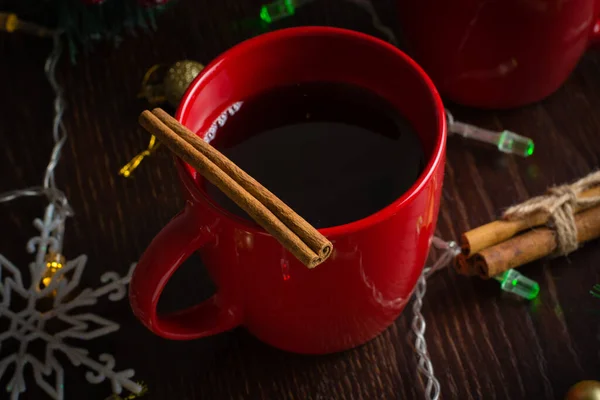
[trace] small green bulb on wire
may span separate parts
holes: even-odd
[[[502,290],[519,296],[526,299],[531,300],[535,299],[539,295],[540,288],[538,283],[526,277],[514,269],[511,269],[493,277],[498,281]]]
[[[279,0],[262,6],[260,12],[260,18],[267,23],[269,23],[294,15],[295,11],[295,6],[293,0]]]
[[[534,150],[534,144],[533,140],[522,136],[510,131],[504,130],[498,137],[497,146],[500,151],[507,153],[515,154],[527,157],[533,154]]]
[[[591,295],[597,298],[600,298],[600,284],[595,284],[590,292]]]
[[[523,157],[528,157],[532,155],[534,151],[534,143],[532,139],[507,130],[501,132],[497,132],[485,129],[458,121],[455,121],[451,113],[446,110],[448,125],[448,133],[458,134],[466,138],[473,139],[478,141],[495,145],[499,151],[510,154],[514,154]]]
[[[260,18],[268,24],[294,15],[298,7],[302,6],[315,0],[276,0],[276,1],[263,5],[260,10]]]

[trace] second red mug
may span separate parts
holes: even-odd
[[[579,0],[575,1],[551,0],[398,0],[399,15],[408,51],[430,76],[443,96],[460,104],[484,108],[508,108],[520,106],[541,100],[559,88],[573,70],[587,48],[600,41],[600,0]]]
[[[398,49],[380,40],[357,32],[323,27],[307,27],[277,31],[248,40],[227,51],[203,70],[188,90],[177,112],[179,121],[202,136],[211,133],[211,126],[218,116],[231,111],[236,102],[277,86],[316,81],[338,82],[361,86],[385,98],[409,121],[420,138],[427,162],[423,172],[409,190],[386,207],[363,219],[343,225],[319,229],[334,245],[334,251],[328,260],[311,271],[284,249],[280,243],[254,223],[232,215],[215,204],[203,189],[202,180],[192,168],[180,160],[176,162],[187,203],[184,209],[168,223],[153,240],[139,261],[130,283],[130,300],[134,313],[152,332],[165,338],[181,340],[199,338],[242,326],[262,341],[285,350],[302,353],[330,353],[354,347],[374,337],[394,322],[407,303],[426,260],[436,223],[444,171],[446,130],[444,108],[433,84],[418,65]],[[191,308],[167,315],[157,315],[157,303],[168,281],[184,260],[197,250],[218,289],[212,298]],[[340,198],[339,202],[349,202],[352,198]]]

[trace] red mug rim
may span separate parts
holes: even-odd
[[[385,47],[392,54],[403,59],[412,69],[416,71],[429,91],[438,118],[437,129],[438,134],[432,153],[426,166],[412,186],[399,197],[387,206],[364,218],[344,224],[317,229],[325,236],[332,237],[364,229],[388,219],[420,192],[431,178],[438,166],[444,159],[444,150],[446,143],[446,126],[445,109],[440,96],[432,81],[425,72],[413,59],[391,44],[375,37],[355,31],[339,28],[314,26],[316,27],[307,27],[288,28],[260,35],[242,42],[221,54],[203,69],[186,91],[177,109],[175,117],[180,123],[185,124],[190,112],[191,105],[202,88],[219,67],[224,59],[234,57],[238,54],[257,46],[262,46],[269,42],[302,35],[312,35],[319,34],[325,36],[340,35],[360,41],[366,41],[373,45]],[[235,216],[216,204],[198,187],[197,182],[193,177],[193,168],[177,157],[178,167],[182,167],[186,175],[193,183],[195,193],[207,199],[220,214],[243,225],[244,229],[268,235],[262,228],[240,217]]]

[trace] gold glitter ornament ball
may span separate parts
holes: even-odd
[[[202,70],[204,67],[201,63],[189,60],[181,60],[170,66],[166,73],[163,85],[166,99],[172,107],[177,107],[187,89],[191,83]]]
[[[600,382],[592,380],[586,380],[578,383],[571,387],[564,400],[600,400]]]

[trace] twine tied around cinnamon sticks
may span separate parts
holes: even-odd
[[[461,274],[469,276],[478,275],[483,278],[491,278],[508,270],[547,256],[565,255],[577,249],[580,244],[600,237],[600,171],[595,171],[573,183],[549,188],[545,195],[536,197],[507,209],[502,218],[466,232],[461,237],[461,254],[454,259],[454,268]]]
[[[536,213],[545,213],[548,217],[547,225],[555,229],[558,246],[556,250],[556,255],[566,255],[576,250],[579,245],[577,237],[577,228],[574,216],[577,208],[586,209],[600,204],[600,195],[589,197],[577,197],[584,191],[600,184],[600,171],[596,171],[570,185],[562,185],[549,188],[546,195],[535,197],[520,204],[508,208],[503,215],[503,219],[510,220],[526,219]]]

